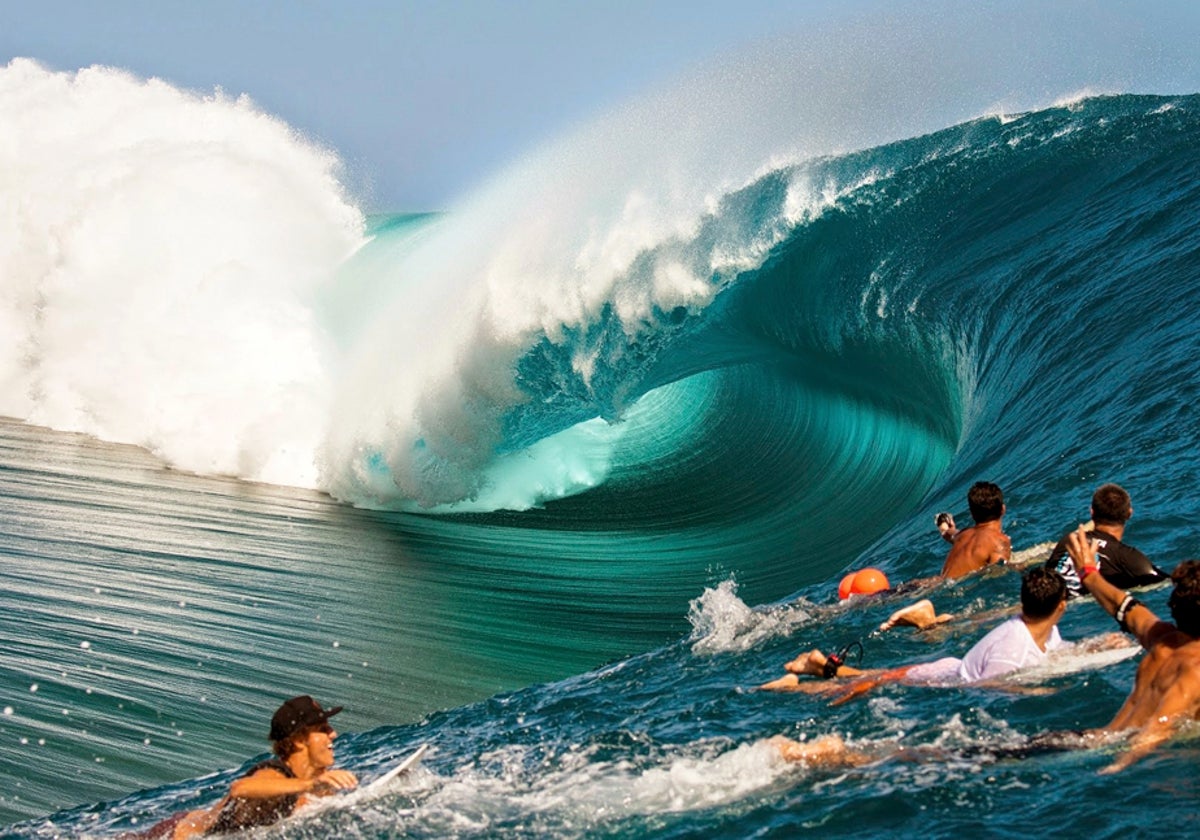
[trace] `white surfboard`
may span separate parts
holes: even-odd
[[[368,795],[380,792],[383,790],[399,776],[409,770],[417,764],[428,749],[430,744],[423,744],[382,775],[363,786],[359,789],[362,794]]]
[[[1036,683],[1047,679],[1085,671],[1097,670],[1133,657],[1142,651],[1141,646],[1131,640],[1126,640],[1125,644],[1102,647],[1098,649],[1088,649],[1086,642],[1097,640],[1092,639],[1051,653],[1043,663],[1020,671],[1012,676],[1013,682],[1024,683]]]
[[[327,796],[319,797],[305,805],[292,819],[310,819],[315,815],[332,809],[337,810],[354,807],[361,802],[385,794],[390,786],[417,764],[429,748],[430,744],[423,744],[383,774],[369,782],[335,796]]]

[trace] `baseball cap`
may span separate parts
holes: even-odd
[[[316,700],[308,695],[301,695],[290,699],[283,703],[272,717],[269,739],[273,741],[281,741],[308,727],[319,725],[343,710],[343,706],[336,706],[327,710],[322,708]]]

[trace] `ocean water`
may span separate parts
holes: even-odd
[[[938,634],[871,633],[902,596],[837,603],[836,582],[846,570],[873,564],[899,582],[936,571],[944,553],[931,518],[945,508],[966,522],[965,489],[980,477],[1003,484],[1013,545],[1030,560],[1083,517],[1096,484],[1117,480],[1135,497],[1128,539],[1165,567],[1198,552],[1194,538],[1200,289],[1200,96],[1088,95],[1036,110],[990,115],[854,150],[753,160],[741,178],[666,181],[663,194],[607,183],[588,193],[565,160],[548,152],[441,215],[365,216],[341,190],[336,159],[243,100],[198,96],[103,69],[64,75],[16,61],[0,73],[0,111],[22,117],[37,146],[0,151],[22,161],[0,202],[10,237],[0,255],[0,552],[0,779],[0,813],[10,837],[108,837],[212,800],[265,748],[265,722],[280,700],[302,691],[344,706],[337,754],[366,780],[423,742],[433,749],[405,783],[372,800],[349,798],[263,833],[283,837],[857,836],[1057,833],[1107,836],[1194,831],[1194,739],[1184,737],[1116,778],[1099,774],[1113,748],[998,761],[992,754],[1042,731],[1104,725],[1127,694],[1137,660],[1098,667],[1076,656],[1037,681],[1048,693],[893,687],[850,703],[753,691],[798,652],[862,641],[869,667],[963,653],[1016,598],[1017,575],[1003,569],[931,590],[938,607],[970,617]],[[783,765],[762,741],[834,733],[889,758],[846,772]],[[1100,636],[1113,625],[1093,604],[1078,603],[1061,624],[1066,639]],[[1165,613],[1165,591],[1143,598]]]

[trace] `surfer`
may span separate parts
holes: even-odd
[[[1066,537],[1068,553],[1082,586],[1108,614],[1114,617],[1121,629],[1134,636],[1147,652],[1137,668],[1133,689],[1113,720],[1099,732],[1109,733],[1133,730],[1130,749],[1105,769],[1110,772],[1122,769],[1136,761],[1172,735],[1181,723],[1194,720],[1200,715],[1200,560],[1188,560],[1180,563],[1171,575],[1174,587],[1167,603],[1174,623],[1163,620],[1129,593],[1114,585],[1100,568],[1103,556],[1101,542],[1082,526]]]
[[[222,834],[249,828],[269,825],[290,815],[313,797],[325,796],[355,787],[358,779],[351,771],[333,768],[334,760],[332,745],[337,734],[327,721],[343,709],[340,705],[326,710],[309,695],[301,695],[282,704],[272,717],[270,732],[274,757],[256,765],[231,785],[229,793],[210,808],[181,813],[156,827],[140,837],[169,837],[176,840],[207,834]]]
[[[882,684],[900,681],[916,684],[976,684],[997,679],[1011,672],[1043,661],[1049,651],[1065,646],[1056,626],[1066,607],[1066,585],[1062,577],[1052,570],[1037,567],[1024,572],[1020,592],[1021,612],[994,628],[970,649],[964,658],[948,657],[931,662],[886,669],[862,670],[846,665],[839,656],[828,656],[817,649],[800,656],[784,666],[788,674],[759,687],[768,690],[804,690],[799,676],[857,678],[841,691],[834,703],[840,703]]]
[[[952,516],[948,513],[938,514],[936,521],[942,537],[952,544],[941,571],[942,578],[957,578],[993,564],[1006,562],[1011,559],[1011,539],[1003,532],[1002,518],[1006,511],[1001,488],[993,483],[979,480],[968,491],[968,506],[975,525],[960,531],[956,527]]]
[[[900,585],[893,592],[905,592],[937,584],[946,579],[955,579],[992,565],[1009,562],[1012,554],[1011,540],[1003,530],[1002,520],[1006,511],[1001,488],[992,482],[978,481],[968,490],[968,504],[975,526],[958,530],[951,513],[939,512],[934,519],[940,535],[952,546],[938,575],[912,580]],[[951,620],[952,616],[936,614],[929,600],[922,600],[894,613],[879,629],[885,631],[896,625],[911,625],[922,629],[933,624]]]
[[[1133,512],[1130,495],[1125,489],[1115,483],[1106,483],[1095,490],[1091,502],[1091,514],[1093,525],[1087,535],[1097,543],[1100,574],[1114,586],[1125,589],[1153,584],[1167,580],[1170,576],[1156,566],[1139,550],[1122,542],[1126,525]],[[1067,581],[1069,599],[1083,594],[1079,579],[1068,556],[1067,535],[1060,540],[1046,562],[1047,567],[1058,571]]]
[[[968,490],[968,503],[975,525],[960,531],[956,526],[952,515],[947,512],[937,513],[935,523],[941,536],[952,545],[940,574],[905,582],[892,590],[880,571],[870,569],[857,573],[873,572],[882,578],[883,586],[864,590],[870,593],[882,591],[907,592],[937,584],[948,578],[953,579],[1011,559],[1011,539],[1003,532],[1002,519],[1006,510],[1001,487],[989,482],[978,481]],[[951,620],[953,616],[937,614],[930,600],[922,600],[895,612],[880,628],[882,632],[900,624],[922,628]],[[858,578],[852,573],[844,578],[839,588],[839,597],[844,599],[855,590],[846,584]]]
[[[1107,483],[1096,489],[1092,497],[1090,513],[1092,520],[1088,533],[1099,545],[1101,574],[1110,582],[1121,588],[1139,587],[1166,581],[1170,576],[1151,562],[1140,550],[1122,542],[1126,524],[1133,512],[1130,496],[1125,489],[1115,483]],[[898,626],[911,626],[921,630],[952,620],[954,616],[937,613],[932,602],[926,599],[897,610],[879,628],[882,632]],[[1062,575],[1067,584],[1069,600],[1084,593],[1067,553],[1067,536],[1063,536],[1044,564]],[[949,513],[939,513],[935,521],[944,538],[952,540],[955,533],[953,519]]]
[[[1171,575],[1174,587],[1167,604],[1174,622],[1165,621],[1127,592],[1114,585],[1098,572],[1101,559],[1099,542],[1082,525],[1066,537],[1067,551],[1082,586],[1123,630],[1133,635],[1146,651],[1136,671],[1133,688],[1114,718],[1104,727],[1076,732],[1050,732],[1034,737],[1023,747],[992,750],[993,755],[1018,757],[1048,750],[1079,749],[1109,744],[1120,737],[1126,740],[1130,748],[1102,769],[1102,773],[1117,772],[1139,760],[1172,736],[1182,724],[1200,719],[1200,559],[1181,562]],[[786,760],[823,765],[852,766],[885,757],[849,747],[838,736],[827,736],[803,743],[777,735],[769,741]]]

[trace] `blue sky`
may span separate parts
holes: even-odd
[[[0,0],[0,62],[25,55],[61,71],[103,63],[200,91],[221,87],[229,94],[247,94],[263,108],[336,151],[347,161],[349,185],[370,210],[435,210],[531,146],[600,111],[687,72],[692,67],[773,36],[803,38],[813,27],[835,25],[847,18],[920,5],[870,0],[764,0],[667,2],[663,0],[587,2],[580,0],[392,0],[303,0],[260,2],[249,0],[44,0],[34,3]],[[1179,38],[1194,38],[1196,14],[1188,2],[1149,2],[1155,14],[1187,17]],[[1107,8],[1132,6],[1128,3],[1072,3],[1067,4],[1088,18],[1103,17]]]

